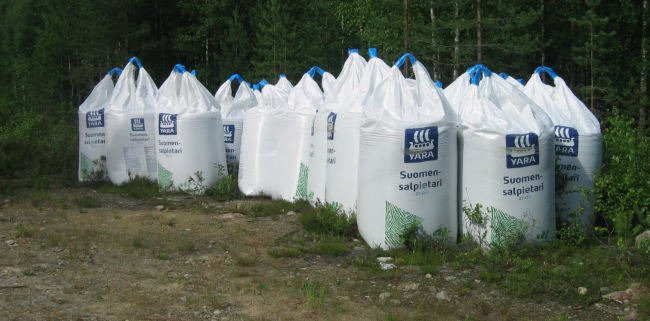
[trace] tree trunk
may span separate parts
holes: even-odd
[[[647,16],[648,0],[643,0],[642,21],[642,39],[641,46],[642,56],[641,77],[640,82],[641,96],[641,100],[639,106],[639,124],[640,128],[643,133],[645,132],[646,122],[645,108],[647,101],[647,57],[648,49],[647,38],[648,34],[647,21]]]
[[[436,43],[436,37],[435,39],[436,32],[435,13],[433,5],[433,0],[431,0],[430,3],[430,15],[432,26],[432,45],[435,51]],[[433,75],[433,79],[435,80],[439,79],[438,71],[439,65],[438,60],[434,59]]]
[[[477,63],[481,64],[482,62],[482,19],[481,4],[481,0],[477,0]]]
[[[542,44],[541,49],[541,66],[545,66],[545,52],[544,48],[545,40],[545,33],[544,8],[545,10],[544,0],[541,0],[541,40]]]
[[[460,61],[459,43],[460,29],[459,21],[460,0],[455,0],[455,15],[454,17],[456,25],[455,26],[454,51],[454,63],[453,78],[454,80],[459,77]]]
[[[408,0],[404,0],[404,7],[405,11],[404,15],[405,19],[404,34],[404,48],[406,54],[408,51]],[[405,77],[408,77],[408,61],[405,61],[403,67],[403,73]]]
[[[591,112],[595,114],[594,101],[594,82],[593,55],[593,23],[590,23],[590,37],[591,41],[590,54],[590,67],[591,87],[590,89],[591,93]]]

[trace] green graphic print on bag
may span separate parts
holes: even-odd
[[[529,225],[524,221],[509,215],[491,206],[492,222],[491,221],[492,234],[492,243],[498,246],[506,246],[510,244],[514,241],[515,243],[528,229]]]
[[[400,241],[400,233],[407,227],[414,223],[421,223],[425,220],[418,216],[414,215],[399,208],[387,201],[386,202],[385,227],[385,243],[389,246],[399,246],[403,244]]]
[[[171,188],[172,182],[172,178],[173,174],[165,168],[159,163],[158,164],[158,182],[161,190],[165,190]]]
[[[296,192],[296,197],[299,199],[306,199],[309,197],[308,192],[308,181],[309,167],[303,163],[300,163],[300,169],[298,182]]]

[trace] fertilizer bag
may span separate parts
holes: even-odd
[[[157,180],[157,160],[156,156],[154,115],[158,89],[153,81],[138,59],[134,56],[124,69],[116,84],[106,116],[106,139],[108,176],[112,183],[118,185],[136,176],[153,180]],[[138,67],[137,85],[134,79],[135,63]]]
[[[155,116],[156,124],[156,141],[158,165],[158,182],[161,189],[179,189],[194,193],[201,193],[227,175],[222,123],[219,104],[209,91],[190,73],[185,71],[183,66],[177,65],[169,77],[160,88]]]
[[[87,99],[79,106],[78,113],[79,135],[79,162],[78,175],[79,181],[85,181],[95,179],[104,179],[106,175],[105,161],[106,159],[106,149],[105,142],[106,138],[105,125],[105,109],[108,107],[114,88],[112,76],[116,74],[119,76],[123,70],[116,68],[108,73],[95,87]]]
[[[229,173],[237,173],[239,166],[239,159],[241,147],[241,137],[243,129],[243,120],[246,111],[258,104],[257,99],[253,91],[243,79],[237,75],[232,75],[238,77],[239,83],[239,87],[234,98],[226,110],[222,109],[221,112],[223,123],[223,132],[226,149],[226,156]]]
[[[364,117],[360,138],[357,223],[361,235],[370,246],[380,246],[385,249],[402,246],[399,235],[408,227],[414,224],[420,225],[419,233],[430,238],[444,239],[450,241],[456,240],[458,222],[457,217],[457,130],[459,119],[444,96],[442,90],[437,87],[422,64],[408,53],[398,61],[372,93],[363,101]],[[411,61],[416,79],[415,90],[411,89],[399,69],[401,65],[408,57]]]
[[[458,113],[460,102],[464,95],[466,91],[470,86],[470,81],[471,75],[469,75],[479,68],[484,67],[482,64],[477,64],[469,69],[443,90],[445,96],[451,105],[454,110]]]
[[[589,110],[571,91],[563,80],[551,69],[547,67],[539,67],[531,77],[525,88],[525,93],[549,114],[554,124],[555,141],[554,142],[555,154],[558,160],[561,179],[565,185],[564,191],[560,193],[556,199],[556,208],[563,220],[578,220],[587,231],[595,222],[595,194],[594,196],[596,173],[600,170],[602,159],[602,136],[599,122]],[[542,72],[546,72],[554,79],[555,87],[544,84],[541,78]],[[586,189],[584,196],[581,189]]]

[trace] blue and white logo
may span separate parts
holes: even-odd
[[[559,126],[555,126],[555,154],[563,156],[571,156],[578,157],[578,145],[579,141],[578,137],[578,133],[576,129],[569,127]]]
[[[223,125],[223,129],[225,141],[225,143],[234,143],[235,137],[235,125]]]
[[[159,135],[177,135],[177,114],[170,114],[161,113],[159,116]]]
[[[538,135],[533,133],[526,134],[514,134],[506,135],[506,152],[507,168],[520,168],[539,164],[539,148]]]
[[[86,113],[86,120],[87,128],[105,127],[104,126],[104,109],[99,109],[101,110],[91,111]]]
[[[405,130],[404,151],[404,163],[415,163],[429,161],[433,161],[438,159],[438,126],[432,126],[430,127],[407,129]]]
[[[145,131],[145,125],[144,118],[132,118],[131,121],[132,131]]]
[[[337,114],[332,112],[328,117],[327,120],[327,140],[333,140],[334,138],[335,125]]]

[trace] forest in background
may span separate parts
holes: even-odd
[[[370,46],[378,48],[380,57],[390,65],[406,51],[413,53],[429,70],[432,76],[447,86],[470,66],[481,62],[492,70],[527,80],[537,66],[552,67],[601,119],[615,108],[634,119],[644,134],[647,102],[647,0],[371,0],[335,0],[321,1],[299,0],[123,0],[109,1],[87,0],[0,0],[0,175],[9,177],[46,174],[74,173],[76,166],[76,111],[98,81],[113,67],[123,67],[131,56],[138,56],[159,86],[178,62],[197,71],[199,80],[213,93],[234,72],[253,84],[265,78],[272,83],[283,73],[295,84],[310,67],[317,65],[337,76],[350,48],[358,48],[365,57]]]

